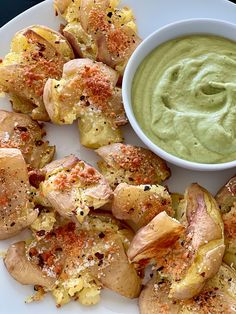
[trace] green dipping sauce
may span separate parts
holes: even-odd
[[[219,163],[231,161],[236,159],[236,43],[221,37],[204,35],[193,35],[175,39],[167,42],[158,47],[147,56],[139,67],[135,75],[132,90],[132,103],[135,116],[145,134],[156,144],[164,150],[183,159],[201,163]]]

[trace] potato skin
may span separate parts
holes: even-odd
[[[34,169],[35,168],[41,168],[51,161],[54,155],[55,151],[55,146],[49,146],[48,142],[42,140],[46,133],[41,125],[31,119],[28,115],[0,110],[0,148],[16,148],[20,149],[27,164],[28,168]]]
[[[133,239],[127,252],[130,262],[139,264],[142,266],[144,261],[146,265],[150,260],[158,255],[158,251],[164,250],[174,244],[182,235],[184,231],[184,227],[176,220],[168,216],[164,210],[155,217],[145,226],[138,231]]]
[[[210,313],[213,314],[236,313],[236,302],[235,293],[236,275],[235,271],[226,265],[222,264],[217,274],[211,279],[207,283],[202,291],[197,297],[187,300],[173,300],[168,297],[170,289],[170,283],[166,278],[161,278],[158,274],[154,274],[154,276],[145,286],[141,293],[139,300],[140,314],[157,314],[161,313],[186,314],[191,314],[195,313],[200,314]]]
[[[20,150],[9,148],[0,148],[0,167],[1,171],[0,190],[0,239],[6,239],[14,236],[33,222],[37,217],[38,211],[34,209],[34,205],[30,202],[29,195],[30,188],[27,170],[25,162]]]
[[[45,85],[43,97],[46,109],[53,123],[58,124],[71,124],[77,119],[79,119],[78,124],[80,132],[80,141],[82,145],[93,149],[115,142],[119,142],[123,140],[119,126],[128,123],[123,106],[121,93],[121,89],[116,86],[118,75],[113,69],[100,62],[95,62],[89,59],[85,58],[83,59],[75,59],[65,64],[63,70],[63,75],[61,80],[49,79]]]
[[[125,183],[120,183],[114,191],[114,196],[112,204],[112,212],[115,217],[119,219],[125,220],[132,221],[132,225],[136,230],[144,226],[150,222],[154,217],[162,211],[166,211],[170,216],[173,216],[173,211],[171,205],[171,198],[169,194],[165,188],[159,185],[143,185],[137,186],[129,185]]]
[[[222,262],[225,248],[224,242],[223,223],[220,215],[218,206],[216,202],[209,192],[197,184],[192,184],[186,190],[183,209],[186,213],[186,219],[183,220],[184,225],[171,218],[164,212],[159,213],[147,226],[140,229],[135,236],[129,248],[128,253],[130,261],[142,266],[145,262],[147,264],[152,259],[156,261],[156,267],[163,269],[163,274],[168,277],[171,283],[169,297],[177,300],[189,299],[200,293],[206,282],[216,274]]]
[[[57,284],[66,282],[69,278],[91,278],[92,282],[99,287],[106,287],[126,297],[131,298],[138,297],[141,289],[141,280],[136,271],[133,265],[129,264],[125,251],[125,247],[132,235],[132,231],[111,216],[103,213],[94,213],[86,219],[88,220],[80,227],[67,220],[58,219],[52,230],[44,237],[33,239],[31,243],[27,245],[23,242],[17,243],[11,246],[8,251],[5,261],[5,265],[10,273],[15,279],[24,284],[39,284],[53,292],[53,284],[57,279]],[[51,256],[50,263],[47,263],[47,257]],[[24,276],[26,269],[29,272],[28,276]]]
[[[4,263],[9,273],[13,278],[19,282],[24,285],[39,285],[45,287],[49,289],[52,288],[55,283],[56,279],[45,275],[37,266],[33,264],[27,259],[25,247],[26,245],[24,241],[22,241],[11,245],[8,249],[7,253],[4,259]]]
[[[224,231],[223,224],[217,203],[211,194],[202,187],[197,184],[192,184],[187,189],[185,195],[187,224],[187,235],[191,237],[190,249],[194,252],[192,256],[192,262],[190,266],[182,279],[173,283],[170,292],[170,296],[177,299],[188,299],[199,293],[207,280],[213,277],[217,272],[221,264],[225,249],[224,240]]]
[[[108,145],[100,148],[96,150],[96,153],[103,159],[98,162],[99,169],[102,173],[107,179],[112,188],[115,189],[118,184],[122,183],[126,183],[131,185],[152,184],[159,184],[170,177],[171,173],[165,161],[147,149],[140,147],[136,147],[131,145],[127,145],[119,143]]]
[[[42,194],[55,210],[64,217],[72,219],[78,222],[78,220],[81,224],[91,208],[97,209],[110,201],[110,199],[112,192],[106,180],[97,170],[78,158],[72,155],[71,155],[60,160],[57,160],[47,165],[42,171],[45,176],[45,180],[40,183],[39,187]]]

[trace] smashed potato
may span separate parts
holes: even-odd
[[[116,87],[118,77],[116,72],[104,64],[95,62],[89,59],[75,59],[65,64],[63,71],[63,75],[61,80],[49,79],[45,85],[44,94],[44,101],[46,109],[52,121],[57,124],[72,124],[75,119],[79,118],[80,141],[82,145],[91,148],[96,148],[110,143],[122,141],[121,132],[118,127],[127,123],[122,101],[121,93],[121,89]]]
[[[217,274],[207,282],[205,286],[199,295],[189,300],[174,300],[169,298],[170,284],[167,278],[163,278],[157,274],[147,283],[140,296],[139,301],[140,314],[158,314],[162,313],[181,314],[191,314],[195,313],[200,314],[204,314],[208,313],[215,314],[225,314],[236,313],[236,296],[235,298],[236,290],[236,275],[235,271],[224,264],[222,264]]]
[[[192,184],[186,191],[184,199],[185,203],[186,218],[185,233],[183,231],[184,226],[179,223],[180,226],[163,212],[156,216],[149,224],[138,231],[131,244],[128,253],[130,260],[139,264],[143,261],[147,262],[154,257],[158,265],[155,267],[163,269],[163,273],[171,279],[170,297],[177,299],[188,299],[196,295],[200,292],[207,280],[213,277],[220,267],[224,253],[225,247],[224,242],[223,225],[217,204],[213,197],[203,188],[196,184]],[[161,218],[165,216],[166,222],[164,223]]]
[[[6,239],[12,237],[31,224],[37,217],[38,211],[34,209],[34,204],[31,203],[29,198],[30,190],[27,169],[24,159],[19,149],[7,148],[0,148],[0,239]]]
[[[236,176],[234,176],[224,185],[216,195],[216,200],[220,208],[222,214],[222,218],[224,223],[225,241],[226,247],[224,258],[225,263],[236,268]]]
[[[96,150],[97,154],[104,160],[99,161],[98,166],[101,172],[107,179],[109,183],[113,189],[120,183],[125,183],[133,185],[150,184],[158,184],[170,177],[170,170],[167,165],[165,161],[150,151],[146,149],[139,147],[132,146],[119,143],[108,145],[100,148]]]
[[[46,82],[49,77],[59,79],[62,73],[63,64],[74,57],[73,51],[66,39],[60,34],[50,29],[43,26],[36,25],[27,28],[18,32],[12,40],[10,53],[6,55],[3,61],[0,65],[0,85],[3,91],[9,93],[11,98],[14,111],[25,113],[30,113],[32,118],[35,120],[49,121],[49,118],[43,103],[43,89]]]
[[[106,64],[115,69],[118,73],[122,75],[129,58],[135,49],[141,41],[137,34],[137,29],[132,11],[128,7],[118,8],[119,1],[110,0],[102,0],[98,1],[88,0],[64,1],[58,0],[54,0],[55,11],[61,14],[68,23],[63,30],[63,33],[80,57],[88,57],[94,60],[101,61]]]
[[[163,211],[167,212],[169,216],[173,216],[173,212],[171,204],[171,198],[166,188],[162,186],[158,185],[143,185],[137,186],[129,185],[125,183],[120,183],[114,191],[114,196],[112,204],[112,212],[115,217],[122,220],[126,220],[128,224],[132,223],[131,224],[134,229],[138,229],[144,226],[148,223],[158,214]]]
[[[94,168],[85,163],[85,162],[72,155],[63,159],[52,162],[42,169],[42,173],[45,175],[45,179],[40,183],[39,188],[42,193],[42,195],[61,216],[74,219],[76,221],[82,222],[89,212],[91,208],[96,209],[109,202],[112,192],[105,178]]]
[[[216,200],[219,206],[222,213],[226,213],[230,211],[231,208],[236,201],[236,176],[233,176],[220,190],[216,195]]]
[[[189,262],[187,267],[184,271],[184,275],[181,280],[176,280],[171,287],[170,294],[173,298],[180,299],[188,299],[199,293],[203,287],[207,279],[212,278],[218,270],[221,264],[225,249],[224,240],[224,232],[223,223],[220,215],[219,208],[215,200],[208,191],[197,184],[193,184],[186,190],[185,197],[185,201],[187,222],[186,247],[189,252],[188,258]]]
[[[184,231],[184,227],[176,220],[168,216],[166,212],[160,212],[156,217],[152,219],[150,223],[145,226],[138,231],[133,239],[129,248],[127,254],[129,258],[130,262],[140,264],[142,266],[149,262],[153,258],[157,257],[159,251],[164,250],[175,243],[182,235]]]
[[[41,168],[51,161],[54,155],[55,151],[55,146],[49,146],[47,141],[42,141],[43,136],[46,134],[42,126],[37,123],[38,122],[32,120],[28,115],[4,111],[0,109],[0,148],[16,148],[20,149],[27,164],[29,168]]]
[[[131,231],[123,226],[113,218],[106,216],[90,216],[88,222],[77,228],[75,223],[66,221],[58,221],[51,232],[48,233],[40,239],[34,239],[28,244],[25,243],[15,244],[10,247],[5,258],[5,264],[9,272],[15,279],[24,284],[39,284],[51,291],[56,301],[58,306],[68,303],[72,299],[76,299],[83,304],[94,304],[98,302],[100,298],[100,291],[102,287],[106,287],[115,291],[120,294],[129,298],[134,298],[139,295],[141,287],[141,281],[135,269],[128,261],[124,248],[132,235]],[[22,277],[21,264],[25,263],[26,268],[29,272],[27,279]],[[21,251],[14,250],[20,245]],[[17,263],[20,258],[22,263]],[[124,234],[129,233],[128,237]]]

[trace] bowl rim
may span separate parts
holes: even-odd
[[[219,19],[205,18],[194,18],[190,19],[182,19],[165,25],[153,32],[142,41],[131,56],[126,66],[123,78],[122,87],[122,95],[124,107],[127,116],[131,126],[136,134],[147,147],[156,154],[171,164],[190,170],[205,171],[217,171],[224,170],[236,167],[236,160],[220,163],[200,163],[183,159],[167,152],[152,142],[144,132],[137,121],[133,112],[130,97],[131,99],[131,89],[134,76],[139,66],[146,56],[150,54],[153,50],[162,44],[172,39],[187,35],[196,34],[208,34],[217,36],[217,32],[214,33],[206,31],[192,32],[187,32],[180,35],[174,36],[159,43],[154,48],[148,49],[148,52],[141,57],[138,64],[136,60],[139,55],[153,38],[157,36],[161,33],[172,29],[176,27],[191,23],[201,23],[220,24],[221,26],[232,27],[236,33],[236,24]],[[221,35],[218,36],[227,38],[236,42],[236,34],[233,40],[230,32],[228,37]],[[129,73],[133,72],[133,76]],[[133,71],[134,67],[136,71]],[[134,64],[137,63],[137,66]]]

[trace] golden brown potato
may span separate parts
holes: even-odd
[[[112,212],[115,217],[122,220],[127,220],[132,223],[132,227],[136,230],[144,226],[150,222],[156,215],[163,211],[167,212],[168,216],[173,216],[173,210],[171,204],[171,198],[166,188],[162,186],[158,185],[143,185],[137,186],[129,185],[125,183],[120,183],[114,191],[114,196],[112,206]]]
[[[15,235],[28,226],[37,218],[38,211],[34,210],[34,206],[29,199],[30,186],[29,184],[27,170],[25,162],[20,150],[11,148],[0,148],[0,223],[0,239],[5,239]]]
[[[146,226],[138,231],[132,242],[128,251],[128,255],[131,261],[137,262],[142,264],[142,260],[149,262],[150,258],[155,258],[157,262],[157,268],[161,267],[164,273],[169,277],[171,282],[170,297],[177,299],[188,299],[198,294],[201,290],[208,279],[213,277],[220,267],[224,253],[225,246],[224,242],[223,225],[217,204],[213,197],[204,189],[197,184],[193,184],[186,190],[185,197],[186,225],[186,230],[185,234],[181,236],[181,229],[182,225],[177,223],[163,212],[158,215]],[[166,222],[161,222],[160,218],[165,215]]]
[[[113,218],[106,216],[89,216],[87,222],[79,228],[72,222],[63,221],[58,221],[52,231],[48,233],[40,239],[35,239],[28,245],[21,243],[20,251],[11,252],[15,247],[19,247],[19,243],[9,249],[5,262],[8,270],[15,279],[26,284],[40,284],[51,291],[59,305],[69,302],[71,298],[76,298],[83,304],[90,304],[83,297],[86,291],[94,292],[96,290],[99,294],[102,287],[107,287],[128,298],[133,298],[139,295],[141,287],[141,281],[134,268],[128,261],[124,248],[129,239],[132,234],[130,230],[124,227]],[[23,259],[23,253],[28,262],[27,268],[30,272],[25,280],[21,278],[25,270],[20,270],[19,266],[16,262]],[[57,279],[55,287],[50,286],[52,278]],[[95,303],[99,300],[97,299],[90,302]],[[63,294],[63,299],[58,296]],[[44,281],[49,285],[45,286]],[[15,254],[15,259],[11,258]],[[128,238],[125,234],[129,234]]]
[[[0,148],[16,148],[20,149],[27,164],[29,168],[40,168],[44,166],[51,161],[54,155],[55,151],[55,146],[49,146],[47,141],[42,140],[46,133],[41,125],[31,119],[28,115],[4,111],[0,109]]]
[[[95,60],[100,61],[112,67],[122,75],[127,62],[129,58],[141,40],[137,35],[137,31],[135,23],[135,19],[131,10],[128,7],[118,8],[119,1],[99,0],[101,1],[86,0],[68,1],[54,0],[54,5],[57,13],[61,14],[68,23],[65,27],[63,31],[64,36],[67,38],[79,56],[91,58]]]
[[[18,32],[12,40],[10,53],[6,55],[0,66],[0,85],[4,92],[9,93],[12,100],[13,108],[15,111],[23,113],[30,113],[34,120],[48,121],[49,119],[43,103],[43,89],[46,82],[49,77],[57,79],[61,77],[63,66],[67,61],[74,57],[72,49],[64,37],[60,34],[44,26],[34,25]]]
[[[236,313],[236,300],[235,296],[236,278],[236,272],[223,263],[217,274],[212,279],[208,281],[201,293],[197,296],[188,300],[174,300],[169,298],[170,284],[167,278],[161,278],[160,276],[156,275],[147,283],[140,296],[139,301],[140,314],[158,314],[162,313],[179,314],[191,314],[195,313],[200,314],[207,314],[205,313],[217,314]]]
[[[122,141],[121,131],[117,127],[127,123],[122,101],[121,93],[121,89],[116,87],[118,77],[116,72],[104,64],[95,62],[89,59],[76,59],[65,64],[63,71],[63,76],[61,80],[49,79],[45,85],[44,94],[44,101],[46,109],[52,121],[57,124],[71,124],[75,119],[80,118],[79,124],[81,145],[91,148],[96,148],[110,143]]]
[[[139,147],[117,143],[102,147],[96,150],[97,154],[104,160],[98,161],[98,166],[103,175],[105,176],[113,189],[120,183],[125,183],[133,185],[150,184],[158,184],[170,177],[170,170],[167,165],[165,161],[150,151],[146,149]]]
[[[41,182],[39,187],[42,194],[55,210],[64,217],[71,218],[82,223],[84,219],[89,212],[91,208],[96,209],[109,202],[112,192],[106,179],[94,168],[85,163],[85,162],[72,155],[60,160],[54,161],[41,170],[45,173],[45,180]]]

